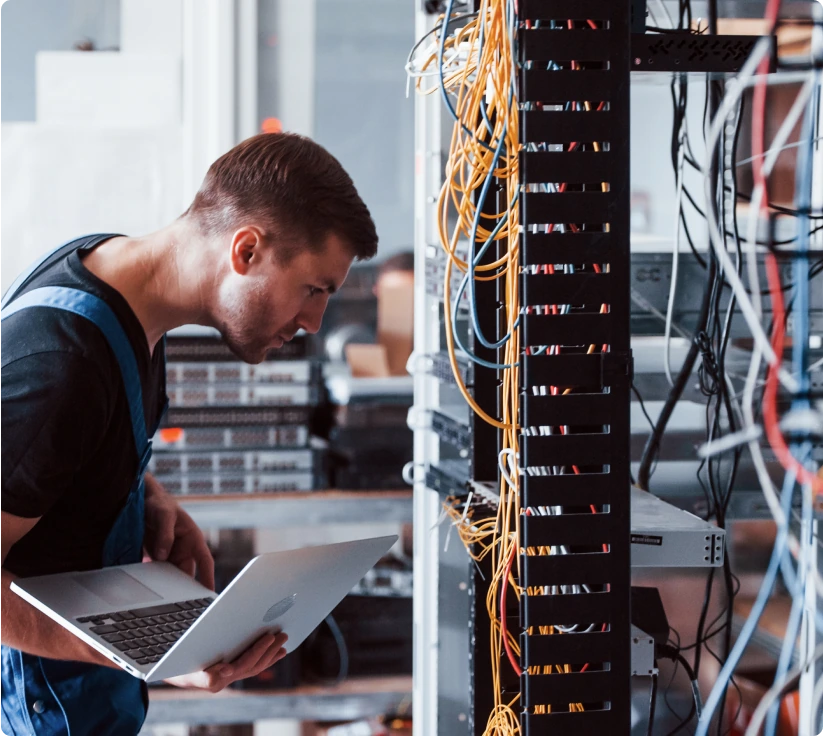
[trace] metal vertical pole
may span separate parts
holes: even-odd
[[[433,736],[438,734],[438,612],[439,542],[436,526],[440,513],[440,501],[437,494],[426,487],[422,468],[428,462],[436,462],[438,455],[437,439],[416,420],[414,436],[414,598],[413,607],[414,623],[413,736]],[[437,242],[436,221],[433,197],[440,185],[441,169],[440,140],[440,100],[436,97],[415,95],[415,221],[414,228],[415,280],[414,361],[439,349],[439,306],[436,299],[427,294],[425,265],[427,244]],[[438,403],[438,390],[434,385],[434,380],[412,365],[414,376],[414,402],[417,416]],[[430,31],[435,21],[418,3],[415,32],[418,39]]]

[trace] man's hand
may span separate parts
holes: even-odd
[[[148,472],[145,477],[145,532],[144,545],[153,560],[170,562],[192,577],[197,573],[200,583],[214,591],[214,561],[201,531],[191,518]]]
[[[259,639],[233,662],[229,664],[217,664],[202,672],[166,679],[166,683],[179,687],[201,689],[216,693],[235,681],[252,677],[267,669],[286,656],[286,651],[283,647],[288,637],[282,634],[266,634]]]

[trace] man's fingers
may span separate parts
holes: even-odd
[[[211,553],[202,536],[201,536],[193,553],[197,568],[199,581],[203,585],[213,591],[215,587],[214,576],[214,561]]]
[[[284,646],[288,639],[287,635],[283,634],[278,634],[275,638],[274,642],[261,660],[256,664],[255,669],[249,676],[253,676],[272,666],[281,659],[286,656],[287,652]]]
[[[153,512],[151,520],[151,527],[153,534],[153,548],[149,550],[154,560],[165,561],[168,557],[175,540],[174,530],[176,514],[173,508],[169,507],[159,507]]]
[[[265,634],[250,646],[247,650],[230,664],[235,669],[235,674],[245,672],[249,670],[265,655],[269,648],[275,644],[275,637],[271,634]]]
[[[271,667],[286,656],[287,652],[284,648],[275,646],[273,646],[265,658],[265,662],[260,662],[256,674],[265,670]]]
[[[270,640],[269,645],[260,655],[255,661],[251,655],[242,669],[238,666],[234,679],[240,679],[253,676],[266,669],[272,665],[275,658],[282,648],[288,638],[285,634],[279,633]]]
[[[170,684],[180,687],[198,688],[215,693],[220,691],[234,681],[254,676],[272,666],[286,655],[286,650],[282,647],[288,638],[285,634],[266,634],[260,638],[239,657],[233,663],[218,663],[201,672],[165,680]]]
[[[284,656],[286,653],[284,646],[288,638],[285,634],[279,634],[275,637],[274,641],[264,657],[258,664],[258,671],[269,667]]]
[[[191,557],[180,559],[173,556],[169,561],[190,577],[194,577],[196,568],[194,559]]]

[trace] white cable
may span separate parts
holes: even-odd
[[[816,370],[819,368],[823,367],[823,358],[820,359],[808,367],[808,372],[811,372]]]
[[[743,431],[750,432],[757,432],[760,428],[754,421],[754,405],[753,398],[762,359],[762,355],[755,345],[741,401],[739,403],[735,394],[730,391],[730,400],[737,416],[742,416]],[[775,487],[768,472],[760,443],[753,438],[747,444],[758,479],[770,512],[775,521],[779,525],[786,523],[785,516]],[[790,532],[787,543],[789,551],[795,559],[799,559],[801,546],[796,536]],[[819,571],[815,576],[815,586],[819,595],[823,598],[823,579]]]
[[[756,45],[737,77],[730,81],[718,111],[709,125],[706,138],[706,163],[703,170],[707,204],[706,211],[711,245],[714,249],[724,271],[728,272],[729,281],[740,303],[741,310],[757,343],[771,363],[776,363],[777,359],[760,324],[760,316],[752,305],[741,282],[731,267],[731,262],[719,232],[712,202],[713,193],[712,166],[716,145],[727,117],[742,95],[748,80],[752,78],[760,62],[770,50],[771,40],[763,37]],[[756,240],[750,237],[750,242]]]
[[[746,303],[751,307],[758,319],[757,325],[760,329],[760,318],[762,314],[761,295],[757,263],[756,240],[759,206],[763,194],[762,187],[758,187],[753,194],[749,216],[747,259],[749,282],[753,304],[744,293]],[[779,524],[785,521],[776,490],[768,473],[759,442],[753,438],[748,444],[753,463],[771,514]],[[756,428],[754,417],[754,393],[764,352],[760,341],[756,341],[754,347],[741,403],[745,424],[744,431],[754,432]],[[812,79],[807,79],[775,138],[778,144],[766,157],[763,168],[764,178],[769,175],[779,155],[779,147],[793,128],[812,90]],[[721,252],[728,258],[724,247]],[[768,340],[765,345],[771,350]],[[709,212],[710,220],[714,212]],[[715,247],[719,256],[721,251]],[[740,294],[736,292],[740,302]]]
[[[513,448],[506,448],[501,450],[498,456],[498,468],[502,476],[512,491],[516,493],[518,489],[516,483],[506,467],[506,460],[508,457],[512,468],[514,467],[515,454]]]
[[[665,15],[668,21],[670,28],[674,29],[675,25],[672,17],[665,5],[663,0],[656,0],[657,4],[658,4]]]
[[[763,185],[758,184],[755,188],[752,195],[748,219],[747,236],[747,272],[750,293],[753,300],[753,305],[758,318],[762,318],[762,298],[757,257],[757,238],[760,220],[760,212],[764,195]],[[764,154],[765,160],[762,169],[764,181],[768,179],[777,161],[783,145],[794,128],[803,111],[813,88],[810,77],[798,94],[793,105],[777,133],[774,139],[772,148]]]
[[[660,23],[657,19],[651,7],[647,3],[647,10],[654,25],[658,27],[662,27]]]
[[[723,436],[721,438],[707,442],[700,446],[697,451],[697,456],[702,459],[706,459],[713,456],[735,448],[745,443],[759,440],[762,435],[762,429],[757,425]]]
[[[706,212],[711,244],[729,283],[734,291],[755,342],[759,346],[770,365],[778,365],[778,359],[761,324],[760,320],[741,280],[735,271],[720,233],[712,202],[712,188],[711,164],[716,146],[725,122],[731,111],[738,103],[746,87],[755,83],[754,74],[760,62],[770,50],[771,38],[765,37],[758,41],[738,76],[729,82],[728,91],[721,103],[720,108],[709,126],[706,143],[707,157],[703,171],[707,204]],[[778,372],[779,379],[786,388],[794,392],[797,388],[797,380],[782,367]],[[798,97],[804,94],[804,90],[809,87],[807,94],[811,92],[811,76],[804,75],[805,84]],[[756,211],[757,203],[753,203]]]
[[[674,243],[673,248],[671,281],[665,321],[664,337],[665,341],[664,358],[664,372],[671,388],[675,385],[671,371],[670,352],[673,312],[677,289],[677,282],[679,258],[684,167],[685,159],[685,132],[682,124],[679,135],[676,206],[676,219]]]
[[[746,263],[747,267],[747,278],[754,311],[758,318],[762,320],[762,294],[759,276],[757,240],[760,218],[760,205],[763,194],[763,188],[758,183],[753,190],[747,221]]]
[[[749,449],[759,482],[771,514],[779,526],[785,523],[785,518],[776,489],[769,475],[759,442],[755,439],[748,442]],[[760,369],[762,354],[759,348],[756,344],[752,353],[752,357],[744,388],[743,396],[741,402],[741,409],[745,422],[745,429],[750,430],[755,427],[754,414],[754,393]],[[730,397],[735,401],[734,397]]]
[[[780,695],[782,690],[787,683],[801,674],[809,667],[814,665],[817,659],[823,656],[823,644],[817,646],[812,655],[804,664],[789,671],[780,681],[776,682],[762,698],[754,712],[747,728],[745,732],[745,736],[757,736],[759,733],[768,712],[771,707]]]
[[[778,146],[773,145],[769,149],[758,155],[749,157],[736,162],[736,166],[740,167],[752,162],[753,161],[758,158],[764,158],[774,151],[778,153],[794,148],[799,147],[807,143],[807,141],[800,141]],[[823,140],[823,136],[814,139],[813,142],[819,142]]]

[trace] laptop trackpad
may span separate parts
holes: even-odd
[[[112,606],[120,608],[139,603],[159,600],[163,598],[130,575],[120,569],[105,569],[89,574],[84,574],[73,576],[74,581]]]

